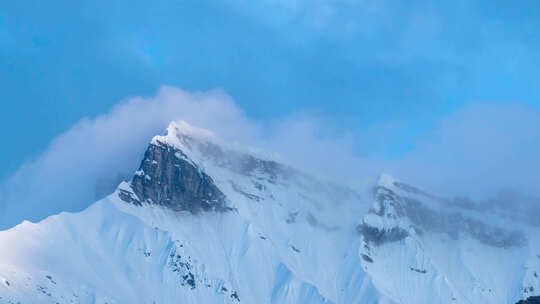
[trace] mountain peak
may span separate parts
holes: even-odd
[[[314,178],[282,163],[254,156],[250,150],[239,148],[205,130],[193,127],[183,121],[175,121],[149,144],[139,167],[130,182],[122,182],[115,193],[78,214],[63,213],[37,224],[26,223],[10,231],[0,232],[0,299],[1,303],[43,303],[47,301],[62,303],[172,303],[180,299],[185,303],[403,303],[515,303],[518,299],[529,298],[519,303],[533,303],[540,288],[540,239],[537,227],[524,227],[484,210],[465,209],[385,174],[381,174],[372,192],[361,193],[347,187]],[[38,242],[51,246],[35,246]]]
[[[390,189],[396,188],[395,187],[395,182],[397,182],[398,181],[388,174],[384,173],[383,173],[379,175],[378,183],[377,181],[378,186],[384,187]]]
[[[164,206],[176,211],[187,211],[194,213],[201,211],[226,211],[230,209],[226,205],[226,197],[219,188],[215,185],[213,180],[191,156],[193,148],[193,141],[204,142],[214,138],[214,134],[207,130],[194,127],[181,120],[171,122],[163,134],[153,138],[146,151],[138,169],[133,177],[130,185],[120,185],[124,188],[119,187],[118,195],[124,201],[138,205],[145,203]]]
[[[162,135],[158,135],[153,137],[150,144],[158,145],[159,143],[166,144],[176,148],[181,149],[185,148],[185,143],[184,138],[194,138],[207,141],[216,139],[216,136],[211,131],[193,126],[183,120],[171,121],[168,126]]]

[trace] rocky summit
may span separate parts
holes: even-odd
[[[139,200],[126,199],[136,204],[143,202],[164,206],[176,211],[188,211],[192,213],[197,213],[201,211],[225,211],[231,209],[226,207],[226,197],[214,183],[211,177],[194,163],[188,159],[187,155],[179,149],[160,142],[156,144],[150,144],[138,169],[132,179],[131,186]]]
[[[153,137],[130,181],[122,182],[113,193],[79,213],[60,213],[37,223],[24,222],[9,230],[0,232],[0,303],[79,303],[83,304],[142,303],[154,304],[191,303],[276,303],[368,303],[391,304],[445,303],[460,304],[483,303],[537,303],[540,293],[540,232],[538,226],[493,209],[484,209],[438,196],[383,174],[365,189],[356,189],[304,173],[263,154],[224,142],[208,131],[178,121],[170,124],[164,134]]]

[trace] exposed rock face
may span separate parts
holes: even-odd
[[[214,183],[211,177],[205,173],[180,150],[165,144],[150,144],[145,154],[140,166],[132,180],[131,186],[134,192],[141,200],[151,204],[155,204],[165,206],[176,211],[188,211],[192,213],[196,213],[202,211],[226,211],[231,209],[226,206],[226,197]],[[138,202],[130,202],[138,205]]]
[[[379,245],[390,242],[396,242],[405,239],[409,234],[407,230],[397,227],[393,227],[389,229],[381,229],[367,225],[365,222],[357,226],[357,230],[363,237],[365,242],[376,245]]]
[[[398,182],[393,182],[389,185],[378,185],[375,190],[375,203],[362,223],[357,226],[357,230],[363,237],[366,242],[376,245],[403,240],[414,230],[418,235],[428,231],[447,234],[455,240],[461,235],[466,235],[486,245],[501,248],[522,247],[527,244],[527,240],[523,232],[509,230],[505,228],[498,227],[487,224],[478,219],[466,216],[460,210],[448,209],[443,205],[436,207],[428,207],[422,200],[441,201],[438,198],[408,185]]]

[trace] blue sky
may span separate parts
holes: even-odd
[[[425,1],[319,0],[265,0],[159,1],[10,1],[0,4],[0,83],[2,145],[0,151],[0,178],[7,178],[21,166],[44,154],[53,139],[67,131],[80,119],[92,119],[111,111],[116,104],[132,96],[154,96],[161,85],[169,85],[189,91],[205,91],[217,88],[224,90],[247,119],[265,123],[300,115],[309,115],[326,126],[317,132],[346,134],[352,138],[353,153],[362,157],[383,157],[397,160],[426,145],[425,138],[437,133],[448,117],[459,116],[473,106],[479,118],[493,106],[501,113],[507,111],[504,105],[526,113],[540,110],[539,88],[540,84],[540,3],[533,1],[510,2],[506,1]]]
[[[441,3],[378,1],[270,1],[205,0],[199,1],[85,1],[10,1],[3,3],[0,12],[0,72],[2,109],[0,116],[2,131],[4,140],[10,143],[9,149],[2,149],[1,177],[14,170],[24,161],[39,154],[53,138],[83,117],[94,117],[109,110],[112,106],[128,96],[152,95],[162,83],[190,90],[206,90],[218,87],[227,91],[250,117],[264,120],[300,111],[308,111],[329,117],[339,128],[358,129],[380,124],[394,124],[402,130],[387,144],[376,148],[376,153],[397,154],[414,147],[415,137],[433,127],[438,118],[468,103],[479,101],[497,102],[518,101],[538,107],[540,36],[536,34],[540,24],[539,4],[535,1],[520,1],[519,5],[505,1],[478,2],[456,1]]]

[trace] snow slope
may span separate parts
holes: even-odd
[[[527,226],[508,218],[501,217],[481,211],[459,207],[446,200],[432,196],[418,189],[394,180],[390,177],[383,174],[375,191],[375,203],[358,227],[363,235],[363,244],[360,249],[361,263],[372,278],[378,290],[400,303],[514,303],[529,296],[538,294],[540,267],[540,246],[537,228]]]
[[[520,299],[539,294],[540,246],[536,228],[516,223],[507,218],[459,207],[383,175],[374,189],[355,190],[308,176],[290,167],[279,164],[267,156],[221,142],[210,132],[193,127],[184,122],[172,122],[164,134],[154,138],[132,181],[122,183],[114,193],[77,214],[61,213],[36,224],[25,222],[7,231],[0,232],[0,303],[515,303]],[[172,201],[177,198],[191,199],[210,196],[206,202]],[[215,197],[222,194],[224,199],[218,203]]]

